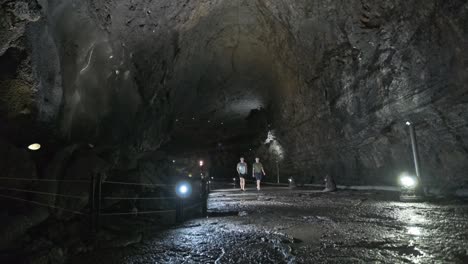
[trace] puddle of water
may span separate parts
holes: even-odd
[[[424,254],[413,245],[393,245],[385,241],[372,241],[368,242],[366,241],[362,241],[350,247],[355,247],[369,249],[373,249],[388,250],[393,251],[401,255],[407,255],[420,256]]]

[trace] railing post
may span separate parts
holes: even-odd
[[[177,196],[176,201],[176,223],[180,223],[183,222],[184,217],[183,212],[184,208],[184,204],[183,198]]]
[[[279,162],[277,159],[276,163],[277,177],[277,182],[279,185],[280,181],[279,166]]]
[[[102,189],[102,174],[100,173],[98,173],[97,178],[97,194],[96,218],[96,231],[99,231],[100,225],[100,217],[101,207]]]
[[[203,217],[207,216],[207,206],[208,190],[208,186],[206,182],[206,179],[202,179],[202,193],[201,197],[202,201],[202,215]]]
[[[90,218],[90,225],[91,231],[93,234],[96,230],[95,215],[96,213],[95,208],[95,198],[96,182],[96,178],[94,173],[93,172],[90,185],[89,198],[90,210],[89,214]]]

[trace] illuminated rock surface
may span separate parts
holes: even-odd
[[[20,147],[35,140],[48,143],[51,155],[66,144],[83,143],[113,149],[117,160],[134,160],[165,145],[169,150],[215,152],[220,145],[227,150],[227,159],[251,151],[265,157],[265,162],[272,166],[279,157],[271,150],[280,148],[283,154],[280,160],[286,176],[294,174],[299,182],[320,182],[327,173],[343,184],[396,184],[396,176],[403,171],[413,171],[405,122],[410,119],[415,125],[420,147],[423,177],[427,184],[451,188],[454,181],[464,182],[467,163],[467,53],[466,47],[467,5],[466,1],[350,1],[343,3],[324,1],[296,1],[289,3],[271,0],[245,1],[47,1],[3,1],[0,52],[2,138]],[[260,147],[270,130],[275,130],[277,147]],[[121,169],[127,169],[132,164],[119,164]]]

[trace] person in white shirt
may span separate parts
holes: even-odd
[[[237,171],[239,176],[240,182],[240,187],[242,191],[245,191],[245,179],[247,175],[248,170],[247,169],[247,163],[245,162],[243,156],[242,158],[241,156],[240,161],[237,165]]]

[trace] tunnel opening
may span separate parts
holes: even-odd
[[[171,197],[174,188],[166,186],[185,180],[199,186],[199,179],[235,181],[238,176],[235,166],[242,155],[251,166],[256,156],[261,159],[267,174],[265,181],[273,183],[322,186],[326,177],[345,187],[399,189],[399,175],[417,175],[429,194],[460,194],[466,188],[468,117],[466,47],[467,2],[462,0],[399,1],[392,3],[381,1],[280,1],[276,0],[128,1],[22,0],[2,2],[0,12],[0,165],[1,203],[12,216],[4,226],[8,237],[0,240],[0,248],[22,245],[21,239],[35,226],[55,221],[65,226],[77,212],[86,214],[95,209],[93,192],[117,199],[103,203],[103,211],[124,210],[132,217],[142,213],[140,209],[172,210],[176,202],[157,200]],[[420,171],[415,169],[408,121],[411,125],[418,144]],[[41,144],[41,149],[27,149],[32,144]],[[105,184],[102,190],[93,185],[97,181]],[[169,218],[156,218],[162,222]]]

